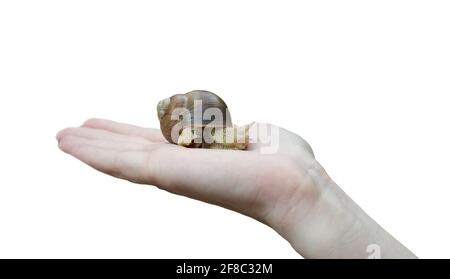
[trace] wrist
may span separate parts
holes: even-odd
[[[380,258],[412,258],[416,256],[383,229],[372,219],[331,180],[319,163],[315,162],[308,167],[299,181],[298,187],[302,189],[305,198],[296,204],[292,204],[285,216],[284,226],[279,230],[280,234],[288,240],[296,251],[306,258],[367,258],[371,257]]]

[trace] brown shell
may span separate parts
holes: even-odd
[[[212,92],[201,90],[196,90],[183,94],[177,94],[170,97],[159,102],[157,108],[161,130],[166,140],[172,143],[177,143],[178,138],[171,139],[172,128],[178,123],[182,122],[183,127],[204,127],[214,120],[206,120],[202,118],[198,124],[194,122],[198,120],[194,118],[194,100],[202,100],[202,116],[206,109],[211,108],[215,108],[219,109],[223,119],[225,122],[222,126],[231,127],[232,125],[231,117],[226,104],[221,98]],[[190,114],[182,116],[182,119],[178,120],[172,120],[172,114],[176,108],[185,108]]]

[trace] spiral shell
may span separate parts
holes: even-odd
[[[201,90],[197,90],[182,94],[177,94],[170,97],[159,102],[157,108],[158,116],[162,133],[168,142],[188,147],[195,147],[221,149],[245,149],[248,144],[248,128],[243,132],[236,127],[233,127],[230,114],[226,103],[218,96],[212,92]]]

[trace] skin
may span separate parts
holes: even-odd
[[[251,144],[247,151],[199,149],[190,149],[167,143],[158,129],[143,128],[102,119],[89,119],[81,127],[65,129],[58,133],[57,138],[60,149],[96,169],[107,174],[136,183],[153,185],[170,192],[224,207],[249,216],[270,226],[289,242],[297,252],[306,258],[366,258],[371,255],[367,247],[372,244],[377,244],[382,258],[415,258],[415,255],[383,229],[360,208],[332,181],[323,168],[315,159],[311,148],[300,136],[279,127],[279,147],[277,153],[268,155],[261,154],[262,144]]]

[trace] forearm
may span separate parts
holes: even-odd
[[[320,193],[308,213],[293,209],[289,215],[290,230],[285,232],[285,237],[300,254],[307,258],[367,258],[371,256],[377,258],[415,258],[416,256],[374,221],[323,172],[311,172],[311,178]]]

